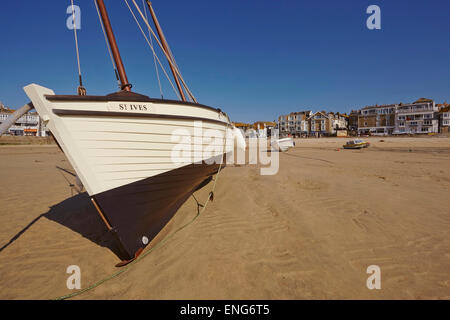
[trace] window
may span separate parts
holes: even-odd
[[[426,125],[432,125],[432,120],[424,120],[423,124]]]
[[[405,122],[401,121],[400,123],[399,121],[399,126],[403,126],[404,127],[405,126]]]
[[[405,120],[406,118],[406,116],[400,116],[399,115],[398,120]]]
[[[421,130],[423,132],[428,132],[429,131],[427,127],[422,127]]]
[[[449,125],[450,120],[449,122],[449,120],[444,120],[443,123],[443,125]]]

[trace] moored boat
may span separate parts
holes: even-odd
[[[291,137],[289,137],[287,138],[277,139],[272,142],[271,144],[273,148],[279,151],[285,152],[291,148],[295,147],[295,143]]]
[[[343,146],[344,149],[357,149],[366,148],[370,146],[370,143],[359,139],[355,140],[351,140],[349,141],[344,145]]]
[[[103,96],[87,95],[81,83],[77,95],[57,95],[50,89],[32,83],[24,88],[33,105],[67,157],[90,197],[95,207],[106,226],[116,237],[120,245],[125,264],[138,256],[145,246],[156,236],[193,192],[204,186],[225,166],[224,159],[234,149],[234,141],[238,140],[238,146],[245,148],[245,142],[239,130],[235,129],[226,113],[218,109],[197,103],[183,80],[164,37],[151,5],[147,3],[159,35],[161,48],[169,62],[179,93],[180,101],[151,98],[131,91],[103,1],[96,0],[114,60],[121,85],[121,91]],[[137,9],[150,30],[157,39],[138,7]]]

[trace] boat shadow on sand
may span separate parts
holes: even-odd
[[[117,242],[113,235],[107,228],[96,211],[87,193],[83,192],[69,198],[51,207],[49,211],[38,216],[34,219],[6,243],[0,247],[0,253],[15,241],[38,221],[43,217],[55,222],[79,234],[100,246],[108,248],[118,257],[122,260],[125,258],[121,252]]]

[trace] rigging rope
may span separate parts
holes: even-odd
[[[119,77],[119,76],[116,65],[113,58],[111,50],[104,27],[96,0],[93,0],[94,3],[96,8],[99,20],[101,26],[105,41],[108,51],[113,67],[116,78],[118,85],[119,88],[121,88],[121,83]]]
[[[171,59],[177,70],[178,69],[179,71],[179,68],[177,64],[174,56],[166,39],[163,40],[166,42],[168,52]],[[146,20],[148,21],[148,19],[146,11],[144,10]],[[149,0],[142,0],[143,2],[145,1],[149,2]],[[164,35],[165,34],[162,34],[163,38],[165,38]],[[151,6],[151,3],[150,4]],[[144,7],[145,9],[145,6]],[[181,75],[181,72],[180,73]]]
[[[147,19],[145,17],[137,4],[135,0],[132,0],[135,6],[141,17],[147,26],[149,30],[150,31],[165,55],[169,63],[170,64],[174,67],[175,73],[179,76],[182,83],[184,87],[193,101],[197,103],[197,101],[190,90],[189,89],[182,76],[179,70],[170,57],[170,56],[164,49],[161,43],[158,39],[153,30],[150,26]]]
[[[158,67],[156,61],[155,55],[153,55],[154,62],[156,74],[158,82],[160,92],[162,100],[164,98],[163,95],[160,79],[159,74]],[[145,5],[145,0],[142,0],[142,3],[146,19],[148,19],[147,12]],[[149,30],[149,37],[151,45],[153,46],[153,44],[151,34]]]
[[[75,12],[73,0],[71,0],[72,13],[73,25],[74,34],[76,51],[77,62],[78,68],[79,82],[79,86],[77,89],[78,94],[81,95],[86,95],[86,90],[83,86],[82,81],[81,68],[80,64],[79,49],[78,44],[77,33],[76,29],[77,29],[75,17]]]
[[[152,51],[154,56],[157,60],[173,89],[178,98],[181,100],[181,98],[179,94],[166,71],[161,62],[157,56],[155,51],[152,45],[151,44],[137,19],[137,18],[129,5],[127,0],[124,0],[137,24],[147,43]]]

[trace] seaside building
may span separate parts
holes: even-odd
[[[295,134],[295,126],[296,118],[297,118],[295,113],[292,113],[288,115],[287,129],[288,133],[293,134]]]
[[[441,110],[450,106],[450,104],[449,104],[445,102],[444,103],[438,104],[436,104],[436,108],[437,107],[439,111],[443,111]]]
[[[332,124],[332,129],[331,133],[336,133],[336,131],[343,130],[347,130],[348,126],[348,117],[346,114],[342,114],[338,112],[337,113],[331,112],[329,112],[328,115],[331,120]]]
[[[346,114],[322,111],[313,113],[312,111],[308,110],[307,111],[293,112],[287,115],[279,115],[277,128],[279,128],[281,135],[291,135],[300,137],[313,136],[328,136],[337,134],[338,130],[341,133],[347,134],[348,121],[348,117]]]
[[[280,135],[286,135],[288,131],[287,128],[288,127],[289,115],[282,115],[278,117],[278,123],[277,128],[279,129]]]
[[[450,133],[450,105],[445,104],[447,105],[446,106],[442,106],[439,112],[439,122],[440,130],[438,130],[442,133]]]
[[[234,122],[236,123],[233,123],[235,127],[241,131],[244,137],[246,137],[250,131],[248,130],[252,128],[252,125],[250,124],[244,123],[240,123]]]
[[[311,111],[293,112],[287,115],[279,116],[277,126],[280,130],[280,135],[285,135],[290,134],[296,136],[345,136],[349,133],[352,135],[381,135],[404,134],[431,134],[441,132],[450,132],[450,104],[445,103],[436,105],[434,101],[430,99],[421,98],[414,102],[406,104],[393,104],[369,106],[363,108],[359,110],[352,110],[349,115],[338,113],[321,111],[313,113]]]
[[[233,123],[233,124],[235,127],[239,129],[244,133],[250,128],[253,126],[251,124],[236,122]]]
[[[313,112],[308,110],[308,111],[295,112],[295,132],[294,130],[295,135],[300,136],[305,136],[309,134],[310,128],[308,119],[312,113]]]
[[[370,106],[362,108],[358,117],[358,134],[367,135],[365,134],[376,135],[389,135],[393,133],[396,125],[395,121],[396,105],[392,104],[390,105]]]
[[[253,123],[253,129],[256,130],[256,133],[258,137],[269,137],[273,135],[276,128],[277,124],[276,122],[260,121]]]
[[[36,112],[28,112],[18,119],[15,124],[10,127],[6,134],[12,135],[25,136],[46,136],[50,133]],[[6,120],[15,110],[5,107],[0,101],[0,124]]]
[[[331,117],[324,111],[320,111],[313,113],[308,119],[310,128],[309,135],[320,137],[318,136],[330,135],[333,131],[333,123]]]
[[[277,123],[275,122],[263,121],[258,121],[252,124],[244,123],[238,123],[240,122],[233,123],[235,127],[239,129],[243,133],[244,137],[269,137],[275,134],[275,130],[277,129]]]
[[[360,115],[360,110],[352,110],[348,117],[348,130],[350,133],[357,134],[358,132],[358,119]]]
[[[293,112],[287,115],[283,115],[279,116],[278,121],[278,127],[280,131],[280,135],[286,135],[288,134],[300,136],[301,135],[307,135],[309,132],[309,124],[308,117],[313,113],[310,111],[301,111],[299,112]]]
[[[299,124],[301,120],[301,113],[299,112],[292,112],[286,117],[288,117],[287,126],[287,133],[292,134],[292,135],[296,134]]]
[[[334,119],[332,120],[333,126],[333,130],[332,135],[336,134],[336,136],[340,137],[344,137],[348,136],[348,121],[349,117],[346,113],[342,114],[338,112],[339,113],[334,114]]]
[[[394,134],[408,134],[431,133],[438,133],[439,129],[438,108],[433,100],[422,98],[410,104],[399,104],[396,108],[395,125]]]

